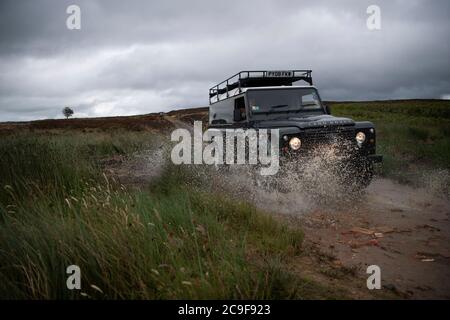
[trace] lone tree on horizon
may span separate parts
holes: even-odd
[[[74,111],[69,107],[65,107],[62,111],[64,116],[67,118],[65,119],[67,119],[74,114]]]

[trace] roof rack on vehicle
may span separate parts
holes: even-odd
[[[313,81],[311,76],[312,70],[284,70],[282,71],[242,71],[221,82],[209,89],[209,100],[211,104],[214,97],[216,97],[215,102],[220,101],[220,95],[226,94],[226,98],[234,96],[242,92],[242,88],[251,87],[276,86],[290,86],[294,82],[302,80],[313,86]]]

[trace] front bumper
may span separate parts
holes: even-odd
[[[383,156],[381,155],[368,155],[367,157],[370,162],[375,163],[381,163],[383,160]]]
[[[365,152],[351,152],[346,155],[345,150],[336,157],[340,161],[348,161],[352,162],[353,161],[357,162],[362,160],[362,161],[370,163],[382,163],[383,159],[383,155],[373,154],[368,154]],[[303,152],[296,152],[290,150],[286,151],[287,148],[281,150],[280,155],[280,161],[284,162],[284,161],[288,162],[295,159],[302,159],[306,160],[315,155],[314,153],[308,152],[304,152],[304,150],[300,150]]]

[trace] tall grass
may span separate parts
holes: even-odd
[[[3,137],[0,143],[0,262],[0,299],[145,299],[214,298],[313,298],[328,297],[330,292],[289,272],[285,267],[285,260],[301,253],[302,232],[277,221],[247,204],[231,201],[219,195],[207,194],[186,188],[186,175],[180,167],[168,167],[160,179],[147,189],[129,190],[104,174],[95,161],[103,156],[131,152],[146,145],[148,136],[122,134],[118,137],[87,135],[36,136],[24,135]],[[81,269],[82,290],[68,290],[66,286],[66,267],[77,264]]]

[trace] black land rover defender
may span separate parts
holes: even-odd
[[[376,154],[376,133],[374,125],[366,120],[357,122],[352,119],[332,116],[328,107],[322,103],[318,91],[313,85],[311,70],[291,70],[287,71],[242,71],[211,88],[209,92],[209,128],[224,130],[230,128],[279,129],[280,145],[280,160],[287,158],[306,157],[311,150],[337,141],[343,152],[348,153],[352,171],[351,175],[362,185],[369,185],[373,174],[373,163],[382,162],[382,156]],[[307,86],[292,85],[298,81],[307,82]]]

